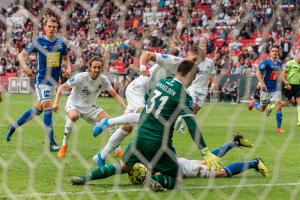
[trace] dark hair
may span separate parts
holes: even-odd
[[[91,58],[88,64],[89,69],[94,61],[98,61],[102,63],[100,64],[103,64],[103,59],[98,56],[95,56]]]
[[[177,69],[177,73],[183,76],[184,76],[190,72],[191,71],[197,73],[197,68],[194,62],[189,60],[185,60],[183,61],[179,64],[179,65]]]
[[[269,49],[270,52],[271,50],[271,49],[275,48],[279,50],[279,46],[277,45],[271,45]]]

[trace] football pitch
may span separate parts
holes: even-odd
[[[266,178],[252,170],[247,171],[240,175],[229,178],[209,179],[197,178],[183,179],[180,189],[161,193],[154,193],[140,185],[132,185],[125,174],[101,180],[91,181],[87,186],[74,186],[70,184],[70,176],[82,176],[96,167],[90,158],[100,149],[103,148],[109,137],[108,130],[96,138],[91,135],[92,126],[81,119],[77,122],[70,139],[67,155],[64,159],[57,158],[57,154],[49,152],[48,145],[48,140],[43,128],[43,114],[18,129],[9,143],[4,139],[8,123],[17,120],[25,110],[32,107],[36,98],[29,94],[15,94],[4,96],[4,101],[0,105],[0,199],[118,199],[224,199],[300,199],[300,159],[298,160],[300,153],[300,127],[296,126],[297,118],[296,107],[283,107],[283,126],[287,132],[281,134],[275,133],[275,111],[268,117],[254,110],[249,112],[246,104],[214,103],[206,103],[204,108],[197,114],[197,122],[201,129],[210,151],[232,139],[236,132],[240,132],[245,137],[253,141],[254,145],[253,149],[245,148],[236,148],[232,150],[222,159],[224,166],[234,162],[245,161],[259,157],[263,158],[270,171],[270,177]],[[190,159],[202,159],[199,153],[186,130],[185,134],[174,133],[174,143],[178,157],[184,157]],[[62,97],[58,113],[53,115],[53,119],[56,141],[59,145],[63,137],[65,118],[64,105],[67,97]],[[112,116],[121,115],[121,110],[111,98],[98,98],[98,105],[103,108]],[[106,162],[117,162],[118,158],[113,152]],[[133,134],[121,144],[124,151]]]

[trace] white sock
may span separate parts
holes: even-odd
[[[125,114],[124,114],[118,117],[112,118],[111,117],[108,121],[109,125],[117,125],[130,123],[128,124],[134,124],[138,123],[140,116],[141,113],[127,113]]]
[[[124,129],[118,128],[115,133],[112,135],[111,136],[108,141],[104,148],[101,151],[101,158],[105,160],[108,154],[115,150],[121,143],[128,134],[129,133],[123,130]]]
[[[65,126],[65,130],[63,140],[63,145],[67,145],[68,143],[68,139],[71,134],[72,129],[74,124],[74,122],[67,118]]]

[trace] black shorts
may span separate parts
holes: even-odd
[[[260,88],[256,88],[255,90],[254,97],[258,102],[260,99],[260,91],[261,89]]]
[[[291,90],[288,90],[284,88],[283,92],[284,96],[290,100],[292,97],[299,98],[300,98],[300,85],[291,85]]]

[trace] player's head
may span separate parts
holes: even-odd
[[[57,32],[58,28],[58,22],[56,18],[52,16],[46,16],[43,21],[43,26],[45,33],[46,37],[50,38],[50,39],[54,38]]]
[[[103,62],[102,58],[101,58],[97,56],[93,57],[92,57],[88,64],[88,68],[90,77],[95,80],[96,79],[98,78],[100,74],[103,69]]]
[[[269,53],[270,57],[274,60],[277,60],[279,56],[279,46],[275,45],[272,45],[269,49]]]
[[[176,78],[180,78],[182,82],[183,80],[187,88],[192,83],[195,78],[198,71],[198,69],[194,62],[189,60],[185,60],[181,62],[177,68]]]

